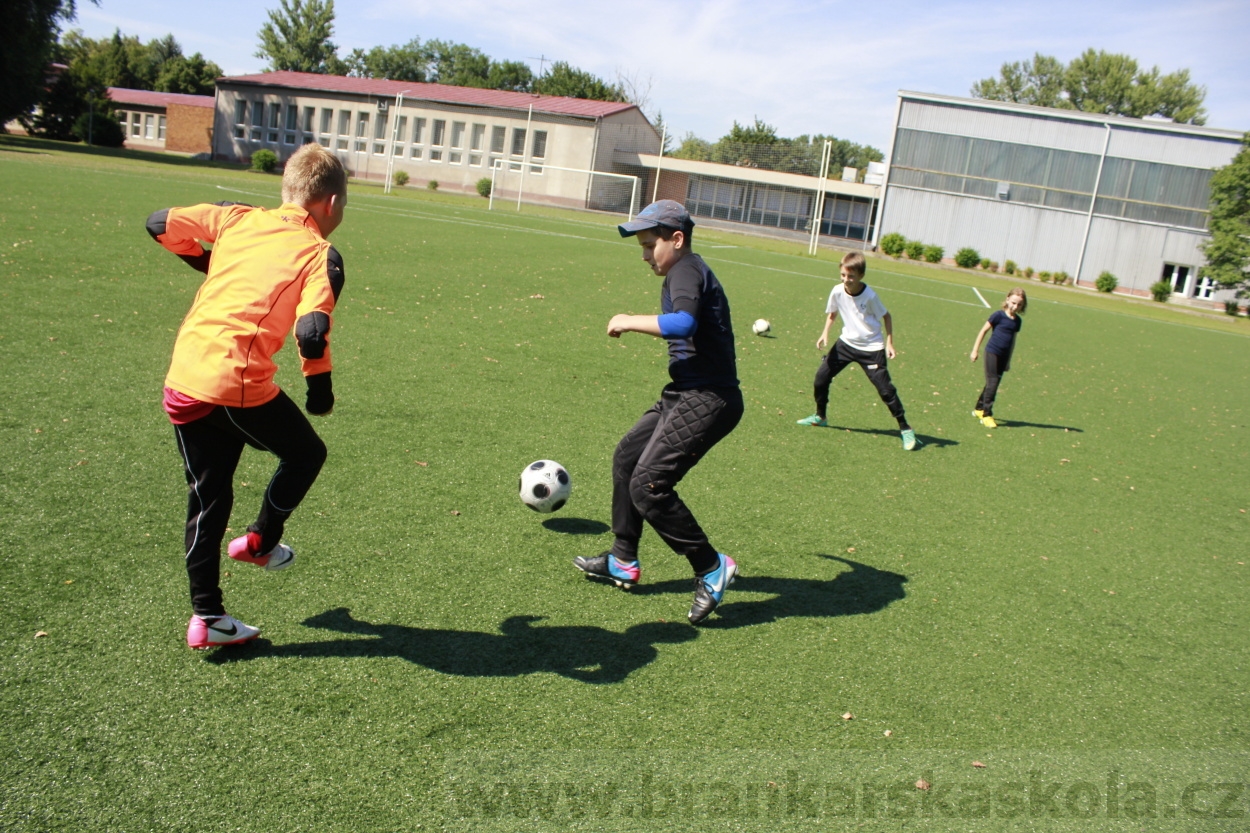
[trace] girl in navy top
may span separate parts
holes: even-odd
[[[992,415],[993,405],[1002,376],[1009,368],[1016,335],[1021,329],[1021,315],[1027,307],[1027,299],[1023,288],[1013,288],[1007,295],[1001,310],[995,311],[979,331],[970,354],[971,361],[976,362],[981,343],[987,333],[992,331],[991,338],[986,346],[985,369],[986,382],[972,413],[986,428],[997,428],[997,423]]]

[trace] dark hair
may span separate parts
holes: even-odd
[[[668,242],[676,232],[680,231],[684,234],[684,238],[687,245],[691,244],[693,236],[693,223],[678,228],[657,224],[654,229],[659,237]]]

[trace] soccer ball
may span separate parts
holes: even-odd
[[[550,460],[539,460],[532,463],[523,470],[519,479],[519,491],[521,500],[531,509],[544,514],[556,511],[563,507],[568,500],[571,490],[571,479],[566,469],[557,462]]]
[[[762,336],[770,333],[771,325],[766,319],[757,319],[752,326],[753,333],[758,336]]]

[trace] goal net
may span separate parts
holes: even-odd
[[[558,206],[627,215],[630,220],[640,207],[638,202],[642,195],[638,176],[506,160],[497,160],[492,168],[490,203],[490,209],[503,205],[519,207],[522,203]]]

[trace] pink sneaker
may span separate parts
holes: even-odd
[[[282,570],[292,565],[296,555],[289,546],[279,542],[269,553],[262,555],[258,554],[261,540],[260,534],[255,532],[250,532],[231,541],[228,547],[228,555],[233,559],[261,566],[270,571]]]
[[[239,644],[250,640],[259,635],[259,629],[241,622],[228,615],[218,617],[193,615],[190,619],[187,632],[187,643],[190,648],[200,650],[221,646]]]

